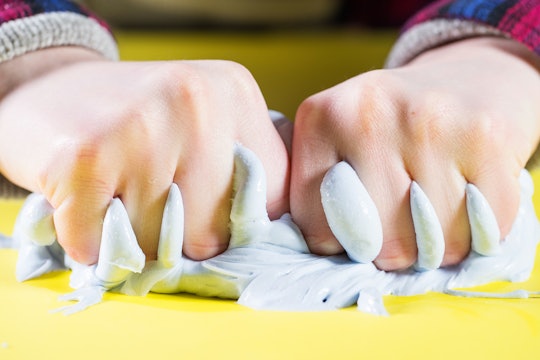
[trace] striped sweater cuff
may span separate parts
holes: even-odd
[[[21,18],[2,23],[0,27],[0,62],[9,60],[26,53],[54,46],[79,46],[88,48],[97,52],[109,59],[114,60],[118,59],[118,53],[115,41],[110,32],[94,19],[83,15],[71,12],[57,11],[59,12],[49,12]]]
[[[401,35],[392,48],[387,58],[385,65],[386,68],[394,68],[404,65],[423,52],[436,47],[442,45],[455,41],[480,36],[493,36],[509,38],[509,36],[497,29],[493,27],[476,22],[467,20],[455,19],[434,19],[414,26]]]

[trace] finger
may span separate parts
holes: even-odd
[[[185,222],[183,251],[186,256],[195,260],[203,260],[222,253],[227,248],[230,235],[228,226],[231,207],[232,184],[233,174],[233,145],[232,141],[227,146],[223,145],[220,155],[206,153],[203,148],[199,154],[191,154],[191,161],[180,164],[175,177],[175,181],[182,190],[185,212]]]
[[[326,133],[327,137],[320,137],[316,124],[322,120],[316,116],[316,111],[304,113],[300,109],[294,125],[293,140],[290,201],[291,205],[291,214],[294,221],[301,230],[311,251],[317,254],[328,255],[340,253],[344,250],[332,233],[326,219],[321,202],[320,186],[326,173],[332,166],[340,161],[330,134]]]
[[[143,252],[146,256],[147,260],[155,260],[157,257],[158,246],[162,219],[168,193],[172,181],[164,177],[150,184],[132,180],[128,184],[120,186],[121,192],[117,195],[124,205],[129,216],[130,221],[138,243]],[[153,172],[149,171],[147,176],[151,177]]]
[[[81,196],[77,193],[73,193],[67,198],[55,209],[53,217],[58,242],[69,256],[78,263],[87,264],[93,264],[97,262],[98,258],[102,232],[102,226],[104,217],[111,198],[105,196],[97,197]]]
[[[203,69],[207,76],[207,84],[211,84],[205,93],[203,105],[205,110],[199,112],[195,122],[215,125],[214,129],[203,129],[205,137],[199,145],[204,148],[211,146],[218,151],[208,156],[221,157],[228,156],[224,166],[231,166],[233,162],[233,151],[228,152],[236,141],[255,153],[262,163],[266,172],[267,182],[267,206],[268,214],[271,219],[276,219],[289,210],[289,196],[290,162],[287,149],[287,138],[290,134],[290,126],[278,112],[269,112],[264,98],[253,76],[246,68],[239,64],[227,61],[204,61],[191,64],[198,68]],[[278,130],[272,122],[271,117],[283,119],[278,121]],[[229,184],[232,179],[231,173],[225,172]],[[222,147],[217,146],[225,139],[230,141]],[[209,108],[208,103],[214,104]],[[283,140],[280,135],[284,136]]]
[[[506,169],[502,168],[499,170],[493,170],[493,172],[486,172],[477,176],[468,179],[471,184],[473,184],[480,194],[482,194],[489,207],[493,213],[496,222],[498,226],[500,240],[504,238],[509,232],[515,220],[519,206],[520,194],[519,173],[514,174]],[[497,178],[497,182],[492,180]]]
[[[281,114],[274,111],[267,112],[266,107],[262,100],[252,113],[252,117],[249,122],[243,124],[237,139],[239,143],[255,153],[260,160],[264,168],[267,182],[267,202],[266,206],[269,218],[273,220],[279,218],[285,213],[290,211],[289,200],[290,176],[290,153],[289,149],[292,133],[292,123]]]
[[[399,147],[398,134],[398,128],[395,121],[389,120],[397,118],[394,107],[382,113],[375,111],[365,113],[362,118],[357,119],[352,129],[346,131],[348,135],[342,143],[342,152],[345,158],[354,168],[374,203],[378,211],[382,227],[383,241],[382,249],[374,262],[377,267],[383,270],[399,270],[407,268],[415,263],[417,256],[416,238],[413,223],[409,197],[411,182],[411,178],[404,164]],[[368,98],[365,108],[370,109],[374,100]]]
[[[430,164],[430,166],[411,166],[411,176],[419,185],[432,205],[441,228],[444,239],[444,255],[440,264],[442,266],[454,265],[463,260],[468,254],[470,250],[471,238],[469,220],[467,213],[465,199],[466,181],[457,169],[453,169],[446,161],[436,161],[433,159],[424,159],[421,161],[417,161],[416,164]]]
[[[416,236],[411,212],[410,193],[411,179],[404,169],[400,159],[395,158],[391,149],[380,149],[379,154],[374,154],[370,157],[363,157],[355,162],[355,168],[378,210],[383,231],[383,243],[381,251],[373,263],[380,269],[389,271],[405,269],[413,265],[417,258],[417,249]]]

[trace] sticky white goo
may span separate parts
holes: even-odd
[[[381,251],[383,240],[382,226],[375,203],[374,203],[353,168],[345,162],[339,162],[326,173],[321,186],[321,197],[322,205],[332,232],[343,247],[352,260],[363,263],[368,263],[374,260]]]
[[[60,309],[69,314],[101,301],[103,293],[108,290],[133,295],[143,295],[150,291],[162,293],[184,292],[206,296],[238,299],[239,303],[256,309],[295,310],[325,310],[346,307],[356,303],[359,310],[380,315],[387,314],[381,297],[388,294],[403,295],[421,294],[429,291],[448,292],[452,289],[472,286],[498,280],[521,281],[529,277],[534,264],[539,228],[531,198],[533,187],[530,177],[524,170],[521,177],[521,201],[518,215],[510,233],[500,244],[494,240],[494,217],[481,192],[468,189],[467,200],[475,250],[460,265],[439,269],[443,248],[439,224],[428,198],[415,183],[411,189],[411,204],[419,251],[417,267],[401,272],[381,272],[370,262],[380,251],[382,232],[379,220],[368,194],[354,177],[354,170],[342,162],[330,170],[321,187],[324,208],[331,228],[350,256],[344,255],[323,257],[310,254],[301,233],[288,214],[271,222],[266,213],[266,186],[264,169],[255,154],[238,145],[235,150],[235,194],[231,215],[231,239],[228,251],[209,260],[193,261],[182,256],[184,210],[180,190],[173,183],[163,217],[157,260],[146,262],[136,242],[126,211],[119,199],[112,202],[104,222],[100,257],[96,266],[83,266],[69,259],[55,241],[52,220],[53,210],[40,195],[33,194],[27,200],[15,226],[14,241],[20,246],[16,277],[22,281],[55,269],[68,267],[72,269],[70,285],[77,290],[61,299],[78,300],[77,304]],[[476,293],[456,292],[461,295],[480,296]],[[528,296],[528,292],[520,291],[519,296]],[[340,202],[348,200],[345,205],[340,210]]]
[[[415,267],[419,270],[431,270],[439,268],[443,259],[445,248],[444,235],[439,221],[434,209],[426,195],[417,183],[413,180],[410,190],[410,198],[411,210],[417,243],[418,251],[418,258]],[[478,196],[482,196],[479,192]]]

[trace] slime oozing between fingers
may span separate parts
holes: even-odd
[[[497,280],[522,281],[529,276],[533,268],[539,229],[531,198],[533,187],[529,174],[524,170],[521,177],[521,201],[518,215],[509,234],[500,245],[493,242],[491,214],[484,210],[485,201],[479,191],[468,191],[467,200],[471,205],[470,214],[473,238],[479,244],[460,265],[439,269],[442,248],[438,222],[427,197],[417,185],[412,184],[411,209],[415,217],[414,223],[418,238],[419,258],[416,268],[398,272],[387,272],[377,269],[371,261],[380,250],[382,236],[378,218],[365,189],[358,189],[361,184],[348,164],[340,163],[330,170],[321,187],[324,208],[332,230],[349,255],[319,256],[310,253],[300,231],[288,214],[271,222],[266,211],[266,188],[264,168],[251,150],[238,145],[235,149],[235,194],[231,214],[231,239],[229,247],[224,253],[204,261],[193,261],[181,255],[183,236],[183,213],[180,190],[173,183],[163,220],[157,260],[144,263],[137,249],[124,249],[134,246],[131,225],[121,202],[115,201],[107,213],[111,221],[104,222],[101,253],[96,266],[79,265],[66,256],[56,242],[44,241],[41,237],[49,239],[55,234],[36,231],[36,223],[44,221],[53,212],[40,195],[34,194],[28,198],[21,214],[36,212],[41,216],[18,217],[13,240],[19,247],[17,278],[23,280],[38,276],[48,271],[64,267],[72,269],[71,284],[76,290],[65,299],[80,301],[72,307],[62,308],[66,312],[78,311],[99,301],[105,289],[131,295],[143,295],[150,291],[165,293],[185,292],[199,295],[238,299],[238,303],[257,309],[294,310],[325,310],[346,307],[356,303],[359,310],[380,315],[387,314],[381,297],[388,294],[403,295],[421,294],[429,291],[448,292],[452,289],[474,286]],[[130,251],[134,251],[136,261],[119,261]],[[341,209],[340,202],[353,196],[358,197]],[[359,218],[360,227],[353,222]],[[40,229],[49,229],[41,224]]]

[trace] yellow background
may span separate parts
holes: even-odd
[[[385,296],[385,305],[392,316],[384,318],[363,314],[352,308],[333,312],[297,313],[254,311],[240,306],[231,301],[207,299],[186,295],[165,295],[151,294],[144,298],[107,294],[104,302],[83,312],[68,317],[48,312],[64,304],[57,301],[58,296],[70,291],[67,272],[54,273],[22,284],[14,280],[16,253],[11,250],[0,250],[0,359],[180,359],[335,359],[339,358],[404,359],[485,359],[534,359],[540,356],[540,299],[516,300],[468,299],[436,294],[408,297]],[[261,32],[248,34],[240,33],[151,33],[121,32],[117,34],[122,58],[132,60],[214,58],[226,58],[244,63],[258,80],[270,107],[284,112],[293,118],[296,106],[305,97],[363,71],[380,67],[394,37],[394,33],[370,33],[348,30],[326,32]],[[496,283],[479,289],[490,291],[507,291],[519,288],[540,291],[540,265],[529,281],[523,284]],[[20,203],[3,201],[0,205],[0,227],[3,232],[10,232]],[[535,182],[540,189],[540,176],[535,174]],[[540,199],[536,194],[535,203],[540,205]]]

